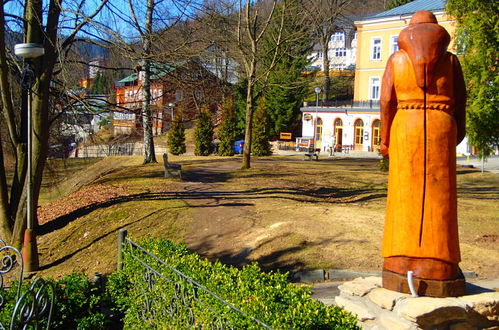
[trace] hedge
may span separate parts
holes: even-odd
[[[310,287],[299,286],[289,282],[286,274],[276,272],[264,273],[255,263],[240,269],[224,265],[218,261],[212,262],[188,251],[183,244],[177,245],[165,239],[146,239],[139,244],[157,257],[249,315],[276,329],[359,329],[355,317],[336,306],[326,306],[312,299]],[[123,313],[124,327],[129,329],[144,328],[185,328],[189,321],[193,321],[193,327],[209,328],[219,322],[228,324],[235,329],[254,329],[262,327],[250,318],[237,313],[202,290],[197,290],[197,300],[186,299],[182,292],[192,292],[193,285],[184,280],[178,278],[170,268],[149,256],[141,255],[142,259],[167,278],[153,276],[152,280],[144,277],[144,266],[132,254],[129,248],[124,253],[124,269],[110,276],[107,285],[108,298],[117,305],[117,311]],[[174,321],[170,315],[174,312],[180,317]],[[203,304],[209,304],[211,308],[205,308]]]

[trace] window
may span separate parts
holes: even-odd
[[[391,54],[392,54],[397,51],[399,50],[398,41],[398,36],[392,36],[391,39]]]
[[[194,93],[195,99],[199,101],[202,101],[203,99],[203,92],[199,90],[196,90]]]
[[[335,48],[335,53],[334,53],[335,55],[333,56],[338,57],[345,57],[347,54],[347,52],[345,48],[337,48],[336,50]]]
[[[125,102],[129,102],[128,101],[129,94],[128,91],[125,91],[124,96],[124,97]]]
[[[373,148],[374,150],[377,146],[379,149],[379,147],[381,143],[381,134],[380,136],[381,121],[379,120],[375,120],[372,126],[372,140],[373,138],[372,145],[373,143]]]
[[[364,124],[362,120],[361,119],[357,119],[355,122],[354,126],[355,128],[355,145],[362,145],[363,143],[363,132]]]
[[[375,37],[371,39],[371,60],[381,60],[381,38],[377,37]]]
[[[175,96],[175,100],[178,101],[182,101],[183,97],[183,91],[181,90],[176,90]]]
[[[380,96],[380,78],[378,77],[371,77],[370,80],[370,95],[369,93],[370,100],[379,100]]]
[[[321,118],[317,118],[316,123],[316,135],[315,137],[317,142],[316,144],[316,148],[318,142],[321,141],[322,137],[322,132],[323,122]]]
[[[343,41],[344,39],[345,34],[342,32],[337,32],[333,34],[331,38],[331,41]]]
[[[340,146],[342,145],[343,129],[343,123],[341,119],[340,118],[336,118],[334,122],[334,138],[335,148],[338,144]]]

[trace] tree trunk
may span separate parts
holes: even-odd
[[[253,109],[253,105],[254,99],[253,99],[255,80],[254,73],[248,77],[248,81],[246,102],[245,139],[243,153],[243,160],[241,169],[249,169],[251,166],[251,155],[252,133]]]
[[[152,121],[150,109],[151,94],[150,91],[150,61],[149,59],[152,33],[152,16],[155,4],[153,0],[148,0],[147,5],[146,20],[145,33],[142,37],[144,56],[145,54],[144,67],[144,78],[142,86],[143,94],[142,115],[142,119],[144,138],[144,164],[157,162],[155,155],[152,127]]]
[[[329,99],[330,87],[330,68],[329,70],[330,61],[328,53],[328,49],[329,39],[324,42],[324,40],[322,41],[323,61],[324,85],[323,83],[323,102],[327,101]]]

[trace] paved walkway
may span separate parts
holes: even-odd
[[[499,156],[495,155],[487,158],[484,163],[484,171],[490,172],[492,173],[499,174]],[[473,157],[458,157],[457,159],[457,163],[458,165],[467,166],[472,166],[475,168],[481,169],[482,165],[482,161],[475,156],[471,156]]]

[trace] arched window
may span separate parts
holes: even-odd
[[[354,126],[355,132],[355,138],[354,142],[355,144],[356,150],[362,146],[363,144],[363,134],[364,124],[362,120],[361,119],[357,119],[355,122]]]
[[[372,125],[372,147],[373,151],[379,151],[380,146],[381,142],[381,136],[380,132],[381,126],[381,121],[379,120],[375,120]]]
[[[317,118],[316,123],[316,132],[315,139],[316,143],[315,144],[315,148],[321,148],[322,133],[323,123],[322,119],[321,118]]]
[[[340,118],[336,118],[334,122],[334,143],[335,149],[338,144],[340,149],[342,145],[343,129],[343,123],[341,119]]]

